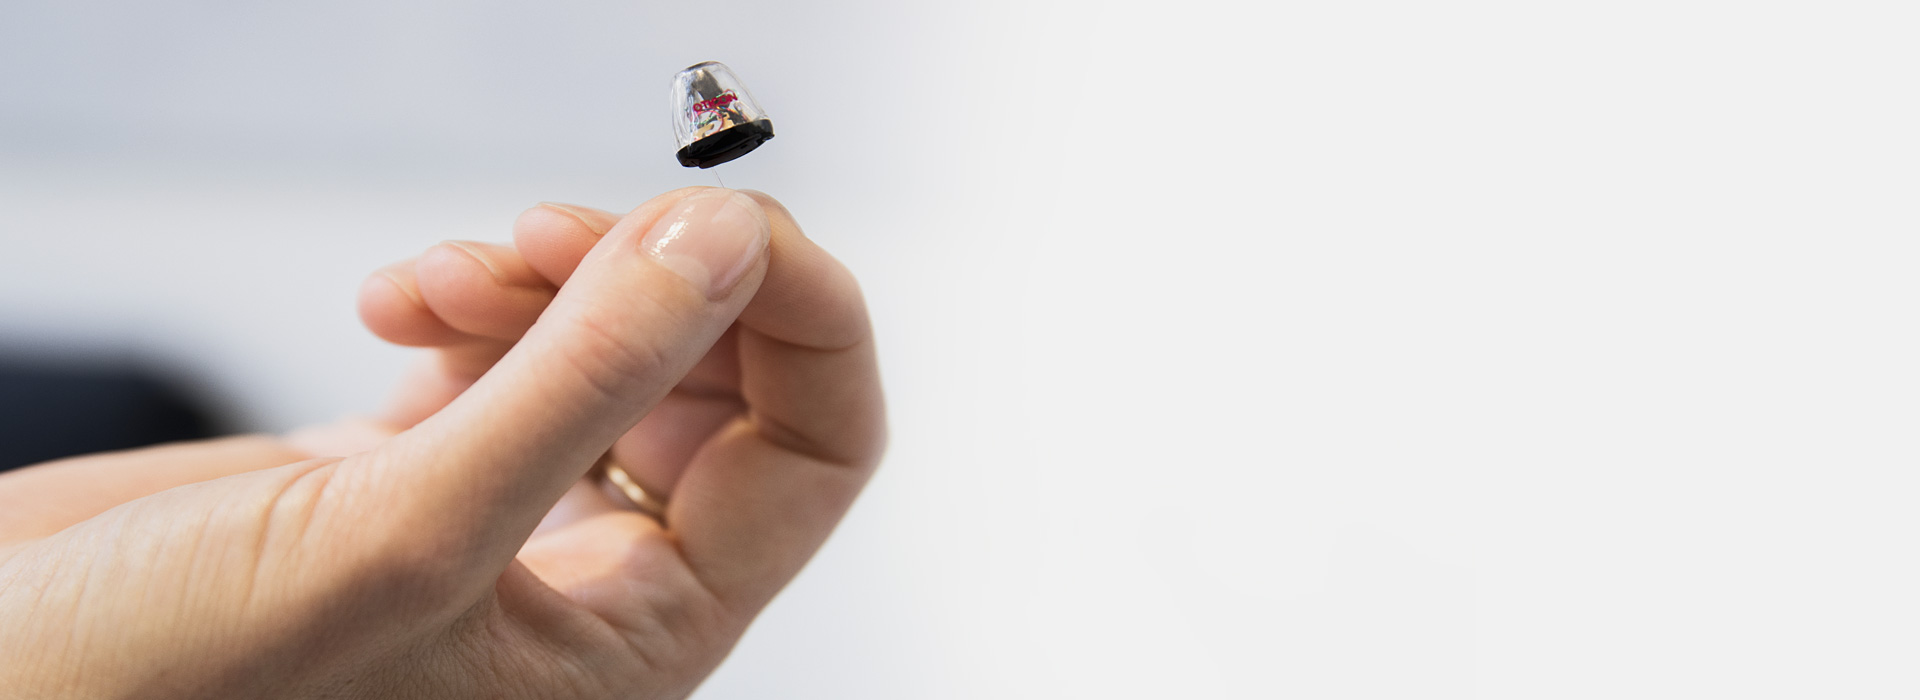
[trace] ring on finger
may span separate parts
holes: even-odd
[[[625,470],[615,462],[610,451],[600,459],[595,468],[601,475],[602,479],[643,514],[665,523],[666,502],[641,485]]]

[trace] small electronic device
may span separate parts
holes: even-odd
[[[681,70],[674,76],[671,96],[674,113],[673,125],[678,149],[676,155],[682,166],[706,169],[734,160],[754,150],[774,136],[772,123],[735,74],[726,65],[708,60]]]

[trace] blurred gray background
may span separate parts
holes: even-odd
[[[359,329],[352,300],[363,275],[448,237],[503,241],[517,212],[544,199],[624,210],[666,189],[716,180],[673,162],[665,90],[674,70],[710,58],[733,66],[779,125],[776,141],[717,172],[727,185],[770,191],[864,280],[880,334],[895,435],[887,465],[837,535],[700,693],[699,698],[1908,696],[1918,692],[1917,446],[1920,144],[1915,10],[1895,2],[1321,3],[1133,2],[827,3],[174,2],[11,0],[0,6],[0,352],[30,358],[137,360],[163,368],[218,404],[234,428],[274,431],[375,407],[408,358]]]

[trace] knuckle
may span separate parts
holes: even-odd
[[[568,346],[559,353],[584,382],[607,397],[624,397],[640,381],[672,370],[675,360],[668,346],[670,339],[676,336],[675,330],[686,326],[684,314],[649,297],[642,297],[659,313],[652,315],[661,321],[652,333],[639,333],[633,319],[642,315],[601,305],[585,306],[570,319],[573,332],[566,334]]]

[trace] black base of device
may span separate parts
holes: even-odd
[[[686,167],[708,168],[734,160],[754,150],[775,136],[770,118],[755,121],[739,124],[696,141],[681,149],[676,153],[679,163]]]

